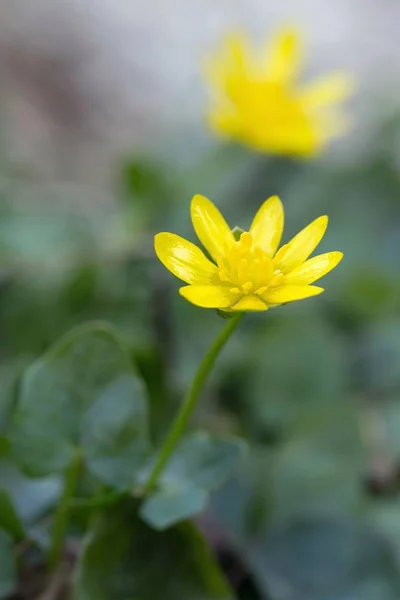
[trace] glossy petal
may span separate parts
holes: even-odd
[[[288,83],[292,82],[298,73],[302,56],[302,52],[299,35],[294,29],[285,29],[277,32],[267,49],[267,64],[265,74],[268,79],[282,83]]]
[[[279,245],[282,235],[284,224],[284,212],[282,204],[278,196],[273,196],[264,202],[256,214],[251,224],[250,231],[256,244],[262,248],[266,252],[268,256],[272,257],[275,253]]]
[[[271,288],[261,295],[263,299],[270,304],[280,304],[303,299],[317,295],[323,292],[323,288],[315,286],[306,286],[286,285],[275,287],[276,288]]]
[[[287,244],[280,248],[274,259],[275,266],[281,270],[285,274],[290,272],[306,260],[318,245],[322,238],[327,228],[328,220],[328,216],[323,216],[318,218],[301,231]]]
[[[204,254],[197,246],[177,235],[163,232],[156,235],[154,241],[155,252],[164,266],[176,276],[187,283],[205,284],[210,283],[212,278],[217,272],[217,268]]]
[[[299,99],[306,103],[308,108],[320,108],[335,105],[349,98],[354,90],[354,83],[347,73],[335,73],[318,79],[304,87],[300,92]]]
[[[343,252],[334,251],[311,258],[296,268],[285,276],[285,284],[306,285],[313,283],[325,275],[339,264],[343,257]]]
[[[255,296],[243,296],[235,305],[231,307],[231,311],[239,311],[243,312],[250,311],[264,311],[268,309],[268,307],[265,302],[262,301],[259,297]]]
[[[189,285],[179,289],[180,294],[188,301],[198,306],[206,308],[229,308],[239,300],[241,294],[235,294],[229,291],[229,288],[224,286],[204,285]]]
[[[203,196],[199,195],[195,195],[192,200],[191,205],[191,217],[194,229],[199,239],[214,260],[217,260],[225,255],[227,249],[234,241],[233,235],[228,225],[219,211],[212,202]]]

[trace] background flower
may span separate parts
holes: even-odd
[[[250,47],[248,38],[243,34],[229,36],[219,51],[209,60],[207,73],[210,82],[211,102],[208,116],[211,127],[224,136],[239,140],[257,150],[274,153],[309,156],[319,152],[331,138],[346,131],[347,121],[341,110],[340,103],[350,95],[352,87],[349,75],[342,73],[331,74],[306,85],[298,82],[303,56],[303,47],[299,32],[293,29],[285,29],[277,32],[266,48],[257,51]]]

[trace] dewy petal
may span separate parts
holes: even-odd
[[[239,311],[243,312],[250,311],[264,311],[268,309],[268,307],[265,302],[264,302],[258,297],[253,295],[251,296],[244,296],[233,306],[231,308],[232,311]]]
[[[195,195],[192,200],[191,205],[191,217],[194,229],[199,239],[214,260],[217,260],[225,255],[227,247],[231,246],[234,241],[233,235],[228,225],[219,211],[211,201],[201,195]]]
[[[317,295],[323,292],[324,288],[313,286],[282,285],[278,287],[268,289],[265,293],[261,295],[262,299],[271,304],[280,304],[303,299]]]
[[[316,256],[308,260],[296,268],[285,276],[285,284],[303,285],[307,285],[312,283],[324,276],[339,264],[343,257],[343,252],[335,251]]]
[[[229,308],[237,302],[240,297],[240,293],[234,293],[230,292],[229,288],[225,286],[205,285],[189,285],[179,289],[180,294],[188,301],[198,306],[205,308]]]
[[[299,70],[302,57],[301,39],[298,33],[295,29],[286,28],[277,32],[268,46],[267,51],[267,61],[265,74],[268,79],[282,83],[291,83],[295,78]]]
[[[179,236],[171,233],[162,232],[156,235],[154,241],[155,252],[164,266],[176,276],[187,283],[205,284],[210,283],[212,278],[217,272],[217,268],[204,254],[201,249],[190,242]]]
[[[279,245],[282,235],[284,224],[284,210],[281,202],[278,196],[273,196],[264,202],[256,214],[253,220],[250,228],[250,232],[256,245],[260,246],[270,258],[274,255]]]
[[[350,97],[354,90],[354,83],[352,79],[347,73],[339,72],[319,78],[312,83],[302,88],[299,93],[299,99],[306,104],[308,109],[317,109],[334,105],[343,101]]]
[[[274,259],[275,267],[279,268],[285,274],[290,272],[307,259],[317,246],[321,240],[327,228],[328,220],[328,216],[321,216],[315,220],[301,231],[288,243],[280,248]]]

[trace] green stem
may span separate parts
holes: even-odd
[[[225,326],[219,333],[201,362],[182,405],[165,440],[145,487],[146,494],[153,490],[159,477],[167,464],[169,458],[185,430],[189,420],[197,404],[200,392],[221,350],[224,346],[243,317],[245,313],[240,313],[230,318]]]
[[[70,502],[76,490],[81,470],[81,458],[78,452],[66,470],[64,476],[64,486],[62,495],[57,509],[54,518],[51,537],[51,544],[48,556],[48,564],[51,570],[55,570],[58,566],[62,558],[68,522],[68,515],[70,506]]]

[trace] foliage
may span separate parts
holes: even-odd
[[[125,164],[119,214],[93,210],[90,220],[84,213],[69,214],[55,206],[24,210],[5,200],[0,216],[1,288],[0,300],[1,380],[0,411],[0,598],[29,599],[23,583],[33,570],[36,582],[58,543],[56,528],[66,523],[66,540],[61,539],[61,595],[78,600],[151,600],[161,594],[167,599],[217,600],[396,600],[400,594],[400,517],[399,488],[400,288],[398,270],[400,227],[400,180],[396,168],[395,126],[374,133],[376,152],[364,157],[363,162],[302,164],[253,156],[235,147],[220,148],[178,168],[178,155],[171,156],[171,164],[134,160]],[[176,294],[177,282],[165,277],[148,240],[160,228],[192,236],[187,209],[191,193],[210,194],[232,223],[247,224],[263,199],[277,192],[284,199],[288,214],[287,238],[321,213],[329,214],[330,224],[322,252],[334,246],[344,251],[344,261],[327,282],[325,296],[247,317],[223,352],[205,390],[190,430],[174,452],[155,489],[144,499],[144,486],[159,449],[199,362],[223,321],[214,311],[204,311],[188,304]],[[60,580],[60,570],[41,579],[37,595]],[[66,479],[73,488],[66,495]]]

